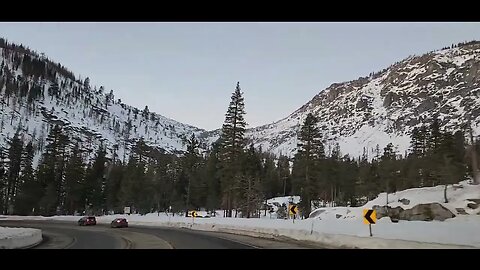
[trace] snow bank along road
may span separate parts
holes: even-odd
[[[34,248],[41,249],[144,249],[214,249],[283,248],[293,249],[294,248],[325,248],[318,244],[302,242],[286,238],[272,239],[268,239],[227,233],[213,232],[195,231],[187,229],[158,227],[136,226],[131,226],[128,228],[111,228],[105,224],[98,224],[94,226],[78,226],[76,222],[66,221],[0,221],[0,226],[22,227],[37,228],[42,230],[45,241]]]
[[[42,241],[42,234],[41,230],[29,228],[10,228],[0,227],[0,249],[11,249],[26,248],[34,246],[38,244]]]

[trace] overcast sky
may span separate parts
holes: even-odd
[[[466,40],[480,40],[480,23],[474,23],[208,23],[0,23],[0,35],[12,42],[21,43],[40,53],[44,52],[50,59],[59,62],[77,75],[90,77],[92,85],[104,86],[106,91],[113,89],[116,98],[121,98],[123,102],[142,109],[147,105],[153,111],[175,120],[209,130],[221,127],[233,91],[238,80],[244,94],[248,127],[271,123],[287,116],[331,84],[354,79],[382,69],[410,55],[423,53]]]

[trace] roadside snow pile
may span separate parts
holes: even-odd
[[[475,201],[480,201],[480,185],[474,185],[467,181],[463,181],[457,184],[447,186],[447,195],[448,203],[444,203],[444,185],[432,187],[414,188],[388,194],[388,206],[393,208],[398,207],[405,209],[410,209],[420,204],[435,203],[439,203],[457,216],[460,209],[464,209],[465,213],[469,215],[478,215],[480,212],[480,206],[475,209],[471,207],[475,207]],[[367,208],[372,209],[374,205],[382,206],[386,205],[386,193],[381,193],[378,197],[371,201],[367,202],[364,206],[358,207],[335,207],[319,208],[313,211],[310,215],[311,218],[326,219],[332,219],[340,218],[355,221],[362,220],[363,210]]]
[[[30,247],[39,243],[42,241],[42,234],[41,230],[37,229],[25,228],[20,228],[0,227],[0,249],[13,249]]]

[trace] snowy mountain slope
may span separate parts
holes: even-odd
[[[160,148],[171,153],[177,153],[185,149],[185,139],[193,133],[200,135],[204,130],[178,122],[155,113],[149,112],[147,107],[143,110],[122,103],[119,99],[115,100],[113,92],[105,93],[103,88],[90,87],[87,82],[82,82],[58,64],[53,63],[44,57],[14,45],[4,45],[0,49],[1,70],[0,75],[0,115],[1,119],[0,146],[5,146],[7,140],[18,130],[27,142],[33,139],[36,152],[35,165],[45,144],[45,140],[50,129],[55,124],[60,124],[69,136],[72,142],[78,141],[85,150],[87,155],[93,153],[101,143],[105,144],[110,154],[116,153],[117,157],[121,159],[134,141],[143,137],[148,145]]]
[[[480,81],[480,42],[473,42],[457,47],[433,52],[420,56],[410,57],[368,77],[342,83],[335,83],[315,96],[310,101],[287,117],[275,123],[252,128],[246,131],[247,139],[265,151],[292,156],[296,151],[296,135],[307,114],[311,112],[318,116],[327,154],[337,142],[342,153],[357,157],[363,154],[365,148],[370,157],[374,156],[375,149],[378,143],[380,151],[390,142],[394,143],[398,154],[404,154],[409,145],[411,132],[414,127],[431,121],[434,116],[439,117],[441,126],[453,130],[461,128],[471,120],[475,134],[480,133]],[[115,153],[118,158],[123,159],[134,141],[143,137],[147,144],[175,154],[185,150],[185,139],[193,133],[199,138],[204,149],[219,138],[221,130],[207,131],[169,119],[161,115],[127,105],[115,98],[113,92],[107,93],[103,88],[91,87],[83,80],[78,79],[63,67],[25,48],[0,42],[1,67],[0,78],[0,146],[5,146],[7,140],[19,129],[26,140],[33,139],[36,151],[35,164],[45,144],[45,138],[54,123],[62,124],[73,141],[78,140],[87,154],[91,154],[102,143],[106,144],[110,157]]]
[[[397,63],[382,71],[364,78],[342,83],[335,83],[318,94],[310,101],[287,117],[277,122],[247,130],[247,135],[255,144],[270,152],[292,156],[296,150],[296,136],[307,114],[311,112],[319,118],[319,125],[323,136],[326,152],[338,143],[342,153],[357,157],[363,154],[365,147],[371,159],[378,143],[381,152],[390,141],[395,145],[398,154],[404,154],[409,145],[411,130],[423,123],[430,123],[435,115],[440,121],[441,127],[456,130],[471,121],[475,135],[480,131],[480,42],[472,42],[461,46],[429,53],[421,56],[411,57]]]

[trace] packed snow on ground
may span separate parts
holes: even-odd
[[[30,246],[38,243],[42,241],[42,235],[41,230],[37,229],[27,228],[20,228],[0,227],[0,249],[9,249],[22,248]]]
[[[389,194],[389,205],[393,207],[398,206],[410,208],[418,204],[436,202],[440,203],[452,211],[457,217],[442,221],[405,221],[401,220],[397,223],[393,223],[387,218],[378,219],[376,224],[372,225],[373,238],[369,236],[369,227],[362,222],[362,215],[363,209],[370,208],[374,205],[386,205],[386,193],[382,194],[362,207],[326,207],[317,209],[311,213],[311,218],[302,220],[282,219],[271,218],[270,213],[262,211],[262,218],[223,218],[222,211],[217,211],[216,217],[202,218],[194,218],[164,213],[153,213],[145,215],[111,215],[97,217],[97,223],[109,224],[115,217],[126,217],[130,225],[185,227],[194,229],[216,231],[222,231],[260,236],[276,237],[280,235],[302,240],[319,242],[336,247],[385,248],[451,248],[480,247],[480,236],[477,232],[480,227],[480,208],[473,210],[465,206],[471,202],[466,199],[480,199],[480,185],[473,185],[465,181],[458,184],[449,186],[447,192],[449,203],[443,203],[443,186],[417,188],[401,191],[394,194]],[[62,220],[76,222],[80,217],[74,216],[34,217],[2,216],[8,219]],[[267,200],[267,203],[289,203],[290,196]],[[458,215],[455,208],[464,208],[468,215]],[[397,201],[404,198],[410,200],[410,205],[404,205]],[[206,211],[197,211],[200,216],[211,216]],[[293,197],[293,202],[298,202],[299,197]]]

